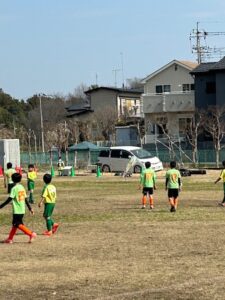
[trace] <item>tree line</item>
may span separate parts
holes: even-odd
[[[75,88],[74,92],[64,96],[57,94],[49,96],[47,95],[34,95],[25,101],[16,99],[11,96],[0,89],[0,138],[5,139],[18,138],[20,141],[21,150],[33,152],[37,151],[42,151],[42,141],[41,112],[42,114],[43,131],[45,144],[45,151],[49,151],[54,146],[63,151],[71,144],[77,143],[86,140],[110,140],[115,134],[115,124],[121,125],[126,124],[129,117],[129,113],[125,111],[124,116],[118,121],[116,110],[106,106],[93,114],[89,115],[87,119],[73,118],[67,118],[67,114],[66,107],[76,104],[85,105],[88,100],[85,95],[84,91],[94,87],[94,86],[89,87],[84,84],[81,84]],[[135,78],[127,80],[127,88],[135,88],[140,87],[140,79]],[[41,108],[40,105],[40,96],[41,98]]]

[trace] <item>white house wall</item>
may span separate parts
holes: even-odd
[[[189,73],[191,71],[177,64],[173,64],[173,65],[164,70],[148,80],[144,86],[144,93],[146,94],[151,93],[155,93],[155,86],[158,85],[171,85],[171,92],[183,91],[182,90],[182,84],[193,84],[194,80]]]

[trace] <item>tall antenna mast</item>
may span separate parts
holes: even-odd
[[[124,71],[123,56],[123,52],[120,53],[121,57],[121,64],[122,78],[122,87],[123,89],[125,85],[124,84]]]
[[[115,87],[117,87],[117,74],[120,70],[121,72],[121,69],[113,69],[112,72],[114,73],[115,79]]]

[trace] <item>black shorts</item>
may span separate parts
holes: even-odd
[[[148,195],[146,194],[153,195],[153,188],[148,187],[144,187],[142,193],[143,191],[143,195]]]
[[[17,227],[21,224],[23,224],[23,220],[24,214],[13,214],[13,218],[12,225],[16,227]]]
[[[13,188],[15,184],[13,183],[9,183],[8,186],[8,194],[12,193],[11,192],[12,187]]]
[[[179,189],[168,189],[168,198],[175,198],[176,199],[179,195]]]

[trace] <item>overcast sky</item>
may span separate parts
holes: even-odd
[[[174,59],[189,60],[196,61],[196,56],[192,54],[189,38],[190,33],[196,26],[196,21],[200,22],[200,27],[208,31],[225,31],[225,0],[219,0],[122,0],[0,0],[0,88],[14,97],[20,99],[26,99],[36,93],[42,93],[51,94],[60,93],[64,95],[74,92],[74,89],[82,83],[88,86],[96,83],[103,86],[113,86],[116,81],[119,88],[127,78],[143,78]],[[225,37],[217,36],[214,40],[212,46],[220,45],[225,47]],[[123,68],[123,75],[121,71],[112,72]]]

